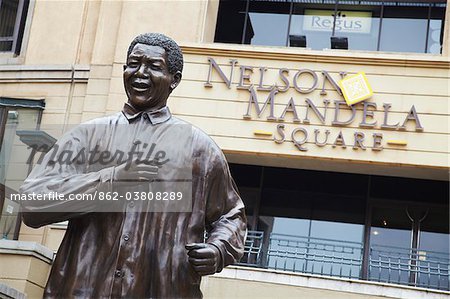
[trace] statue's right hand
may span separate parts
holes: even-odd
[[[137,182],[145,181],[149,181],[157,177],[159,168],[156,166],[143,163],[138,163],[132,162],[134,163],[124,163],[118,166],[114,167],[114,171],[113,180],[116,181],[139,181]]]

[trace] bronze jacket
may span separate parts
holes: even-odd
[[[223,154],[216,144],[202,131],[171,115],[167,107],[157,111],[135,113],[126,107],[123,112],[91,121],[66,133],[33,170],[20,189],[23,194],[58,192],[64,194],[94,194],[98,197],[101,192],[110,192],[109,197],[123,197],[120,201],[114,203],[103,200],[75,201],[28,201],[23,204],[23,219],[26,224],[35,228],[52,223],[68,220],[68,228],[56,256],[43,296],[50,298],[95,297],[158,298],[201,298],[200,283],[201,278],[193,269],[188,261],[186,243],[203,243],[206,230],[208,237],[206,242],[216,245],[220,250],[223,263],[220,269],[239,260],[243,254],[246,221],[243,204],[239,196]],[[143,208],[141,201],[128,200],[135,192],[149,194],[153,189],[144,183],[117,185],[112,179],[117,161],[106,161],[94,163],[81,155],[70,155],[70,153],[86,153],[96,148],[97,152],[126,153],[139,138],[138,146],[144,147],[144,143],[164,150],[169,161],[161,167],[156,179],[159,183],[159,190],[176,192],[180,181],[193,194],[184,206],[172,206],[170,201],[163,204]]]

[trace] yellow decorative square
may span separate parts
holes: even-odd
[[[348,105],[350,106],[365,100],[369,98],[373,95],[373,91],[366,77],[364,72],[360,72],[355,75],[346,76],[346,77],[338,82],[341,89],[344,97]]]

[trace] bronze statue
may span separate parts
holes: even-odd
[[[179,46],[171,39],[161,34],[149,33],[137,36],[130,45],[123,75],[125,89],[128,99],[122,112],[90,121],[86,126],[79,126],[64,135],[53,148],[33,170],[20,189],[23,194],[42,194],[52,192],[67,194],[96,194],[118,190],[128,195],[138,191],[148,192],[157,183],[164,188],[176,188],[178,182],[188,182],[192,188],[188,210],[170,211],[162,210],[158,212],[138,209],[140,202],[122,200],[108,206],[117,209],[109,212],[98,210],[98,203],[87,202],[82,205],[73,201],[28,201],[23,204],[23,219],[25,224],[36,228],[47,224],[68,220],[68,228],[57,254],[46,287],[44,297],[51,298],[83,297],[182,298],[201,298],[200,284],[201,276],[220,272],[225,266],[235,263],[243,254],[246,223],[243,204],[238,194],[223,153],[207,135],[197,128],[189,126],[189,134],[173,132],[177,125],[187,125],[184,121],[172,116],[166,105],[168,97],[181,81],[183,64],[183,58]],[[124,153],[130,148],[145,147],[147,143],[152,149],[165,142],[170,145],[164,150],[156,153],[156,158],[140,163],[117,163],[111,153]],[[92,160],[80,158],[85,149],[100,156],[112,158],[93,165]],[[181,164],[186,164],[190,170],[180,174]],[[78,153],[67,159],[67,152]],[[131,143],[137,135],[139,140]],[[166,208],[171,202],[165,201]]]

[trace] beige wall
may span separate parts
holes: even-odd
[[[52,251],[56,253],[63,239],[67,226],[64,224],[54,224],[39,228],[39,229],[30,228],[24,224],[22,224],[20,229],[19,240],[29,242],[36,242],[44,246]]]
[[[319,299],[375,299],[390,298],[407,299],[416,298],[439,299],[449,298],[450,293],[444,291],[430,290],[372,282],[296,273],[234,266],[231,266],[226,268],[220,273],[202,278],[201,288],[205,299],[212,298],[234,298],[238,299],[251,298],[296,298]]]
[[[53,259],[53,252],[39,244],[32,242],[19,242],[7,240],[0,240],[0,282],[15,289],[20,292],[26,294],[28,298],[32,299],[37,298],[42,298],[43,292],[51,266],[51,262]]]
[[[358,294],[350,294],[345,292],[325,290],[316,290],[305,287],[292,286],[288,287],[284,285],[261,282],[236,280],[232,278],[220,278],[212,277],[204,279],[203,285],[204,299],[213,298],[217,299],[222,298],[233,298],[237,299],[252,298],[297,298],[320,299],[379,299],[387,297],[374,296],[370,296]]]
[[[243,157],[239,162],[245,162],[245,157],[253,155],[268,161],[281,158],[291,161],[291,167],[302,167],[303,161],[316,160],[309,167],[314,168],[326,162],[341,163],[341,167],[333,170],[358,171],[363,164],[364,173],[376,173],[369,170],[372,165],[378,167],[376,174],[389,174],[391,167],[402,169],[394,175],[448,180],[448,145],[449,131],[446,125],[449,121],[449,59],[422,55],[327,52],[257,47],[185,44],[185,68],[182,81],[169,100],[169,105],[175,114],[201,128],[214,138],[221,148],[230,155]],[[292,114],[287,114],[285,122],[267,121],[268,108],[261,117],[257,116],[254,107],[251,108],[252,120],[242,119],[248,108],[250,92],[236,89],[240,76],[239,67],[243,65],[255,67],[249,84],[259,85],[259,65],[269,68],[264,77],[265,87],[275,84],[283,85],[278,76],[278,70],[283,67],[291,70],[288,77],[291,82],[291,89],[275,96],[275,116],[280,117],[290,98],[294,98],[299,116],[303,120],[306,110],[305,98],[310,98],[322,112],[324,108],[323,99],[331,100],[324,125],[310,110],[311,124],[293,123]],[[349,126],[339,127],[330,125],[334,118],[334,101],[344,99],[326,82],[327,96],[320,95],[323,79],[320,70],[326,70],[338,81],[340,70],[350,73],[365,72],[375,94],[369,101],[377,103],[374,119],[378,122],[373,130],[359,127],[363,115],[362,104],[356,105],[356,118]],[[290,133],[294,128],[303,127],[309,130],[308,151],[300,152],[291,141],[277,145],[273,140],[277,123],[283,123],[286,127],[287,142],[291,140]],[[114,64],[106,113],[112,113],[121,109],[124,98],[121,62]],[[298,69],[310,69],[318,73],[319,84],[316,90],[306,95],[298,93],[292,86],[293,77]],[[415,121],[408,121],[406,131],[380,129],[384,119],[383,102],[392,104],[388,117],[390,124],[403,123],[413,105],[417,111],[424,132],[415,131]],[[230,89],[213,69],[212,88],[204,87],[209,71],[208,57],[214,58],[228,77],[231,69],[229,59],[237,59],[238,63],[234,70],[232,84]],[[325,130],[331,130],[327,146],[319,147],[314,144],[314,129],[321,129],[323,139]],[[355,132],[365,133],[367,150],[353,149]],[[383,134],[383,151],[373,151],[372,133]],[[340,131],[344,134],[347,148],[331,146]],[[387,144],[387,140],[399,140],[407,142],[406,146]],[[269,92],[257,92],[261,107]],[[311,86],[311,77],[302,78],[301,85]],[[258,130],[269,132],[273,136],[260,136],[253,134]],[[347,119],[351,113],[347,108],[339,119]],[[355,169],[348,165],[348,161],[354,162]]]
[[[0,282],[1,282],[23,293],[27,294],[28,298],[42,298],[43,290],[46,282],[50,267],[50,265],[44,262],[29,256],[2,254],[0,254],[0,263],[2,266],[0,270]]]
[[[30,32],[26,60],[26,64],[51,64],[74,63],[76,59],[81,32],[84,13],[84,6],[89,2],[79,1],[36,1],[34,9],[33,20]],[[66,30],[61,30],[62,26]]]
[[[215,17],[217,13],[218,1],[195,0],[185,1],[98,1],[53,1],[37,0],[32,2],[32,24],[27,40],[28,47],[24,50],[26,64],[70,64],[111,63],[112,59],[119,60],[124,59],[129,42],[137,34],[150,31],[165,33],[178,41],[199,42],[203,40],[212,41],[215,24]]]

